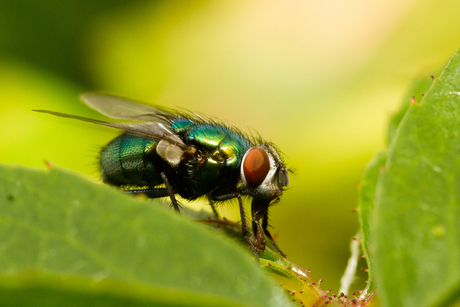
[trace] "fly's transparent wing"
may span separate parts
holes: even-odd
[[[122,97],[108,94],[88,92],[81,94],[80,99],[91,108],[109,117],[119,119],[123,119],[139,121],[158,121],[158,115],[163,115],[168,112],[159,108],[146,105],[139,102]]]
[[[161,122],[133,123],[118,123],[101,121],[78,116],[69,114],[45,110],[33,110],[33,111],[50,114],[61,117],[67,118],[71,118],[96,124],[123,130],[142,137],[156,139],[165,140],[170,143],[176,145],[183,150],[189,152],[193,152],[196,150],[194,148],[188,146],[172,131],[165,124]]]

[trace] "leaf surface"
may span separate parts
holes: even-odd
[[[361,244],[367,263],[369,275],[368,286],[367,285],[368,292],[372,291],[375,287],[372,278],[372,263],[370,260],[370,254],[369,247],[371,244],[371,228],[372,216],[374,208],[374,204],[375,190],[378,178],[381,168],[385,163],[386,156],[385,153],[377,153],[368,164],[365,170],[360,184],[359,199],[359,217],[361,232],[360,231]]]
[[[429,306],[436,302],[455,286],[460,279],[460,122],[460,53],[456,52],[441,75],[434,83],[421,101],[412,104],[395,131],[389,146],[385,166],[378,179],[375,195],[375,205],[371,252],[372,265],[379,296],[384,306]]]
[[[225,237],[211,231],[204,226],[157,206],[160,201],[138,200],[106,186],[95,184],[66,171],[54,168],[49,171],[41,171],[18,167],[0,165],[0,275],[13,278],[29,272],[54,276],[51,281],[38,278],[29,288],[66,292],[59,287],[69,278],[82,277],[84,291],[92,292],[97,282],[117,282],[131,285],[142,285],[166,291],[156,291],[160,301],[172,293],[192,293],[197,297],[210,297],[214,303],[217,299],[230,305],[255,306],[274,306],[290,304],[284,294],[260,269],[251,255]],[[26,291],[8,291],[19,300]],[[104,295],[113,300],[114,289],[124,288],[115,287]]]

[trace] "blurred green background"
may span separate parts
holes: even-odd
[[[351,210],[357,206],[357,185],[366,164],[374,152],[384,148],[387,120],[398,107],[412,79],[419,75],[429,75],[446,62],[460,45],[460,2],[452,0],[326,1],[313,0],[297,1],[113,1],[1,0],[0,6],[0,127],[2,134],[0,162],[44,168],[44,161],[85,173],[98,181],[97,154],[99,149],[117,135],[116,131],[92,125],[31,112],[30,109],[47,109],[96,118],[104,118],[78,101],[79,92],[90,90],[101,90],[168,107],[181,107],[217,117],[245,129],[256,129],[265,139],[275,142],[284,153],[288,166],[295,170],[291,185],[280,203],[271,209],[271,222],[279,244],[291,260],[312,271],[313,278],[323,279],[323,288],[337,291],[349,254],[349,242],[358,229],[358,216]],[[237,207],[223,207],[223,213],[230,218],[238,219]],[[364,286],[364,273],[353,290]]]

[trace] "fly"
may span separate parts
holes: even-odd
[[[216,120],[191,113],[179,112],[160,107],[144,105],[138,102],[117,96],[97,93],[83,93],[80,100],[102,114],[111,118],[135,121],[130,123],[106,122],[58,112],[42,110],[34,111],[75,119],[123,130],[122,134],[113,140],[101,150],[100,159],[102,182],[122,188],[127,193],[142,193],[151,198],[170,197],[174,211],[180,212],[180,206],[175,197],[176,193],[189,201],[204,196],[208,198],[215,213],[214,203],[235,198],[238,200],[242,225],[242,235],[258,260],[257,250],[264,251],[267,237],[278,252],[285,257],[268,230],[268,210],[271,205],[279,201],[285,187],[289,186],[289,176],[288,171],[279,154],[273,145],[260,139],[251,138],[245,133]],[[245,215],[242,196],[252,196],[251,210],[252,224],[255,239],[251,239]]]

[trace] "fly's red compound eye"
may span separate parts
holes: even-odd
[[[270,161],[266,151],[259,147],[254,147],[249,150],[244,161],[243,166],[243,171],[244,175],[249,187],[254,188],[259,186],[263,182],[269,171],[270,167]]]

